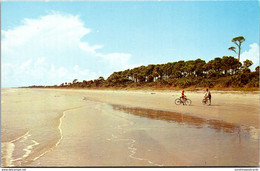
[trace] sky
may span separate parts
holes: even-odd
[[[231,56],[238,57],[233,51],[227,50],[231,46],[236,46],[231,40],[238,36],[244,36],[246,40],[242,43],[241,62],[248,59],[254,63],[250,70],[254,70],[259,64],[259,1],[123,1],[58,1],[54,2],[48,1],[1,1],[1,87],[14,87],[36,85],[59,85],[65,82],[72,82],[75,78],[80,81],[96,79],[102,76],[106,78],[114,72],[132,68],[143,65],[168,63],[183,60],[194,60],[199,58],[208,62],[216,57]]]

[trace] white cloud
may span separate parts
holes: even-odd
[[[65,82],[72,82],[72,80],[76,78],[80,81],[84,80],[87,76],[91,79],[95,79],[99,76],[97,74],[86,69],[82,69],[77,65],[71,68],[57,67],[56,67],[52,64],[47,64],[44,58],[40,58],[35,60],[29,59],[31,60],[26,61],[19,66],[18,64],[13,65],[11,64],[4,64],[2,65],[3,69],[2,79],[3,83],[12,81],[11,82],[10,86],[14,86],[15,84],[19,83],[19,86],[34,85],[51,85],[58,84],[58,85]],[[28,77],[32,78],[33,79],[28,79]]]
[[[94,54],[95,56],[96,54],[96,50],[97,50],[103,47],[102,45],[97,45],[91,46],[86,42],[80,42],[79,44],[79,48],[87,52],[90,52]]]
[[[28,60],[20,66],[21,71],[25,70],[27,67],[31,65],[32,61],[30,58],[29,60]]]
[[[128,63],[129,59],[130,59],[131,55],[126,53],[117,53],[105,54],[101,54],[97,53],[96,55],[100,57],[105,61],[107,61],[110,67],[116,68],[120,67],[124,69],[128,68],[132,68],[131,67]]]
[[[16,27],[13,29],[5,31],[5,30],[2,31],[3,35],[2,45],[4,49],[8,49],[9,50],[23,46],[29,43],[35,43],[30,45],[33,48],[44,48],[42,47],[49,48],[57,48],[60,44],[64,48],[70,47],[75,43],[79,42],[80,39],[91,31],[90,29],[84,27],[83,23],[78,16],[66,15],[65,16],[58,13],[54,13],[49,15],[41,17],[37,19],[23,19],[23,25]]]
[[[2,48],[2,73],[3,77],[2,82],[2,86],[22,86],[34,84],[52,85],[70,81],[77,78],[79,80],[86,80],[98,78],[100,76],[109,76],[113,71],[125,69],[131,67],[129,63],[132,54],[115,52],[103,54],[97,51],[105,47],[99,44],[90,45],[87,41],[87,35],[91,33],[91,29],[85,27],[83,21],[77,16],[66,14],[62,14],[55,12],[35,19],[27,18],[23,20],[22,24],[11,29],[7,30],[2,30],[2,38],[1,42]],[[82,39],[84,36],[84,42]]]
[[[250,44],[250,48],[249,50],[242,53],[241,56],[241,62],[245,61],[247,59],[251,60],[254,64],[250,67],[252,69],[250,70],[255,70],[255,67],[259,65],[259,45],[256,43],[252,43],[254,44]]]

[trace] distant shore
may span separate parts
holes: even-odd
[[[82,90],[139,90],[150,91],[148,90],[154,91],[158,90],[159,91],[163,90],[164,91],[179,91],[183,90],[188,91],[202,91],[209,87],[190,87],[184,88],[178,87],[164,86],[158,87],[160,86],[151,86],[153,87],[145,86],[127,87],[95,87],[89,88],[73,87],[66,87],[48,86],[29,86],[27,87],[17,87],[20,88],[44,88],[55,89]],[[227,88],[219,87],[215,87],[213,88],[209,88],[210,90],[221,91],[228,91],[226,92],[233,91],[239,91],[252,92],[256,92],[256,93],[260,91],[260,88],[258,87],[243,87],[235,88],[231,87]],[[15,86],[14,88],[16,88]]]

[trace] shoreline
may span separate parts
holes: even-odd
[[[231,87],[229,88],[221,88],[217,87],[213,88],[206,87],[189,87],[185,88],[177,87],[140,87],[99,87],[91,88],[73,87],[75,88],[69,87],[62,87],[46,86],[42,86],[36,87],[38,86],[34,87],[3,87],[6,88],[20,88],[39,89],[56,89],[75,90],[116,90],[135,91],[139,91],[137,90],[144,91],[182,91],[180,90],[189,91],[205,91],[206,88],[207,88],[212,91],[234,92],[250,92],[259,93],[260,91],[260,87],[256,87],[250,88],[246,87],[236,88]]]
[[[3,87],[0,89],[33,89],[38,90],[36,89],[43,90],[59,90],[82,91],[114,91],[123,92],[123,91],[127,92],[131,91],[136,92],[149,92],[154,93],[158,92],[173,93],[177,93],[181,94],[182,89],[183,90],[186,92],[197,93],[202,93],[202,95],[205,91],[206,87],[204,88],[193,89],[185,88],[170,89],[168,88],[74,88],[54,87],[7,87],[3,88]],[[219,94],[223,94],[227,93],[230,94],[230,93],[235,94],[250,94],[259,95],[260,98],[260,88],[254,89],[248,90],[250,89],[238,89],[234,88],[228,89],[214,89],[208,88],[210,92],[213,92]]]

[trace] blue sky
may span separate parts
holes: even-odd
[[[115,1],[78,1],[42,2],[28,1],[21,2],[3,1],[1,5],[1,37],[2,87],[10,87],[34,85],[58,85],[64,82],[70,82],[77,77],[78,81],[95,79],[101,76],[107,77],[114,72],[142,65],[166,63],[182,60],[188,60],[200,58],[206,61],[223,56],[238,56],[227,49],[231,46],[235,46],[231,41],[233,37],[244,36],[246,40],[242,45],[242,51],[241,60],[249,59],[254,62],[253,70],[259,63],[259,1],[253,1],[144,1],[140,2],[134,1],[123,2]]]

